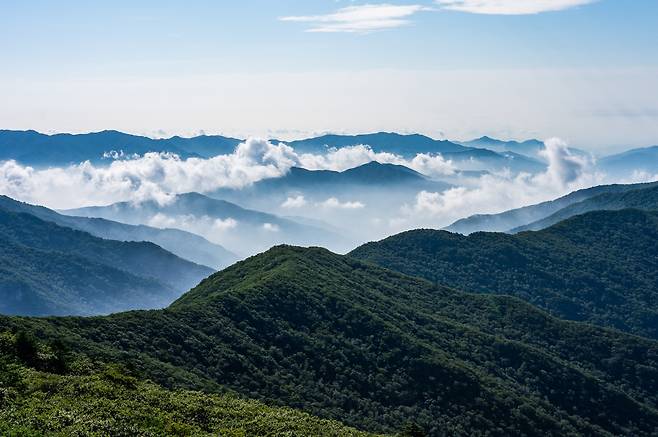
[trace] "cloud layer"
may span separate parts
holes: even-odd
[[[443,227],[458,219],[474,214],[495,213],[555,198],[574,190],[591,186],[602,182],[603,176],[595,171],[594,164],[588,158],[571,154],[565,142],[555,137],[545,141],[546,149],[542,152],[548,162],[548,167],[545,172],[533,175],[525,173],[514,175],[507,173],[485,175],[477,179],[473,185],[452,188],[442,192],[419,192],[413,204],[404,206],[402,210],[403,218],[397,219],[397,224],[413,224],[409,227],[417,226],[419,221],[433,223],[435,227]]]
[[[163,205],[172,199],[172,195],[194,191],[204,193],[223,188],[242,188],[262,179],[279,177],[285,174],[294,166],[317,170],[322,169],[340,171],[374,161],[404,165],[431,176],[451,175],[456,171],[450,162],[439,156],[419,155],[410,161],[391,153],[375,153],[370,147],[362,145],[333,150],[324,155],[305,154],[299,155],[290,147],[284,144],[274,145],[266,140],[250,139],[238,146],[233,154],[206,159],[196,158],[182,159],[175,155],[166,153],[148,153],[141,157],[116,160],[105,166],[97,166],[87,162],[72,166],[46,169],[37,169],[11,161],[0,162],[0,193],[24,201],[61,209],[95,205],[102,205],[122,201],[140,202],[152,199]]]
[[[441,8],[456,11],[480,14],[501,15],[524,15],[563,10],[591,3],[597,0],[436,0],[436,2]]]
[[[334,33],[338,32],[357,33],[365,33],[404,26],[409,23],[408,18],[421,11],[428,9],[424,6],[418,5],[366,4],[363,5],[344,7],[331,14],[302,16],[290,16],[279,18],[283,21],[311,23],[308,32],[317,32]]]
[[[420,4],[400,5],[383,3],[385,4],[368,4],[343,7],[330,14],[290,16],[280,17],[280,21],[308,23],[307,32],[334,33],[365,33],[401,27],[410,24],[410,18],[419,12],[437,10]],[[559,11],[591,3],[597,0],[435,0],[435,5],[440,9],[479,14],[500,15],[526,15],[552,11]]]

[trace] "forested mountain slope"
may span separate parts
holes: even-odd
[[[1,332],[0,340],[0,434],[5,436],[70,435],[152,436],[270,436],[281,435],[355,437],[368,435],[334,421],[322,420],[301,412],[286,408],[275,408],[229,394],[211,395],[185,390],[167,390],[149,381],[141,381],[120,365],[96,363],[63,348],[60,342],[40,343],[22,333]]]
[[[208,278],[165,310],[124,313],[106,317],[30,319],[2,317],[0,325],[4,329],[25,329],[45,339],[59,338],[72,349],[102,361],[123,363],[157,382],[171,386],[216,390],[229,388],[247,396],[300,409],[375,432],[394,432],[411,420],[431,435],[610,435],[625,434],[650,435],[658,426],[658,343],[648,340],[582,324],[560,321],[515,298],[462,293],[315,248],[306,249],[282,246],[236,264]]]
[[[444,231],[426,230],[410,231],[359,247],[352,252],[351,256],[408,274],[422,277],[431,281],[476,292],[514,295],[564,318],[602,325],[653,338],[658,337],[658,213],[634,210],[592,212],[575,217],[538,232],[525,232],[514,235],[498,233],[473,233],[469,237]]]

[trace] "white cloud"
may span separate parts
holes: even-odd
[[[270,223],[265,223],[263,224],[263,228],[265,231],[272,232],[279,232],[280,229],[278,225]]]
[[[213,226],[212,224],[213,229],[217,230],[221,232],[231,229],[235,228],[238,224],[238,223],[235,219],[228,217],[230,218],[222,219],[215,219],[213,222]]]
[[[304,196],[303,195],[299,195],[294,197],[289,197],[282,203],[281,207],[284,208],[300,208],[306,205],[307,203]]]
[[[379,162],[406,166],[426,175],[436,177],[451,175],[455,173],[456,169],[451,160],[444,159],[441,155],[419,154],[409,161],[400,156],[386,152],[374,152],[369,145],[355,145],[336,149],[330,149],[325,155],[303,154],[298,157],[299,163],[303,168],[314,170],[327,170],[342,171],[375,161]]]
[[[317,205],[325,208],[340,209],[361,209],[365,207],[364,203],[357,201],[353,201],[341,202],[335,197],[331,197]]]
[[[331,150],[326,155],[298,154],[290,147],[284,144],[274,145],[268,141],[257,139],[249,139],[237,147],[234,153],[206,159],[198,158],[181,159],[176,155],[168,153],[148,153],[141,157],[115,160],[104,167],[85,162],[73,166],[38,169],[11,161],[0,162],[0,193],[24,201],[62,209],[127,201],[138,203],[149,200],[164,204],[172,200],[175,194],[190,192],[209,192],[222,188],[241,188],[263,179],[284,176],[294,165],[313,170],[325,169],[341,171],[374,161],[407,166],[430,176],[440,176],[453,174],[455,169],[451,162],[444,159],[439,155],[433,156],[421,154],[410,160],[391,153],[375,153],[369,146],[361,145]],[[306,199],[297,197],[283,203],[283,207],[291,208],[303,206]]]
[[[575,7],[592,3],[597,0],[436,0],[436,4],[445,9],[464,12],[480,14],[505,15],[521,15],[534,14],[552,11],[559,11]]]
[[[306,31],[311,32],[335,32],[364,33],[400,27],[409,23],[408,18],[415,14],[429,8],[419,5],[366,4],[346,7],[340,9],[333,13],[324,15],[296,16],[290,16],[279,18],[283,21],[311,23],[311,27]]]
[[[550,138],[544,142],[545,146],[539,153],[549,164],[547,171],[542,175],[538,177],[547,179],[548,183],[558,184],[563,187],[577,180],[583,173],[585,169],[591,167],[593,164],[587,156],[580,155],[576,155],[570,152],[565,142],[558,138]]]
[[[583,157],[571,155],[564,142],[558,139],[546,140],[547,150],[545,154],[548,161],[548,169],[543,173],[533,175],[525,173],[514,175],[507,173],[485,175],[479,178],[473,186],[455,187],[442,192],[419,192],[413,205],[405,205],[402,209],[404,220],[396,224],[404,223],[408,226],[416,227],[425,224],[434,227],[443,227],[458,219],[474,214],[495,213],[555,198],[568,192],[600,183],[603,176],[595,172],[590,161]]]
[[[167,215],[163,213],[156,213],[145,222],[150,226],[162,229],[167,228],[181,229],[204,235],[210,235],[216,232],[224,232],[235,228],[239,225],[235,219],[231,218],[222,219],[212,218],[206,215],[198,216],[192,214],[180,215]]]
[[[240,188],[262,179],[282,176],[298,161],[297,156],[290,147],[283,145],[274,145],[264,140],[250,139],[238,146],[233,154],[214,157],[209,159],[191,158],[184,160],[175,155],[166,153],[148,153],[139,158],[113,161],[108,166],[96,166],[88,162],[66,167],[43,169],[37,169],[10,161],[0,162],[0,193],[28,202],[44,204],[57,208],[69,208],[125,201],[141,202],[147,200],[154,200],[162,204],[167,203],[174,194],[189,192],[209,192],[223,187]]]

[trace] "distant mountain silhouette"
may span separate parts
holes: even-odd
[[[510,210],[496,214],[479,214],[458,220],[444,229],[455,233],[468,234],[480,231],[505,232],[539,221],[551,215],[568,206],[603,193],[622,193],[652,186],[653,184],[616,184],[612,185],[603,185],[576,191],[557,199]]]
[[[530,230],[540,230],[577,215],[583,214],[591,211],[606,210],[619,210],[629,208],[633,208],[643,210],[658,210],[658,183],[650,183],[648,184],[636,184],[637,189],[625,191],[616,191],[603,193],[565,207],[547,217],[529,224],[512,229],[512,233]]]
[[[633,171],[644,172],[650,175],[658,175],[658,146],[652,146],[650,147],[634,149],[621,153],[601,158],[598,162],[601,169],[613,176],[620,176],[627,177],[632,176]]]
[[[154,219],[174,220],[178,222],[166,227],[174,227],[198,233],[214,241],[221,240],[222,245],[241,256],[249,255],[267,249],[273,245],[285,242],[293,244],[347,246],[343,237],[328,230],[300,223],[271,214],[244,208],[234,203],[196,193],[178,194],[171,202],[161,205],[154,201],[148,201],[137,204],[130,202],[117,203],[107,206],[88,207],[64,211],[67,214],[86,217],[96,217],[136,225],[153,223]],[[213,227],[217,220],[224,221],[233,220],[234,224],[223,230]]]
[[[92,218],[63,215],[47,208],[20,202],[5,196],[0,196],[0,207],[13,212],[22,212],[31,214],[43,220],[67,227],[87,232],[97,237],[113,240],[126,241],[148,241],[158,245],[180,257],[196,263],[217,269],[224,268],[237,260],[237,256],[219,245],[214,244],[195,234],[175,229],[159,229],[142,225],[135,226],[99,218]]]
[[[241,140],[219,136],[202,136],[191,138],[174,137],[167,139],[152,139],[147,137],[128,134],[112,130],[83,134],[60,134],[48,135],[32,131],[20,131],[0,130],[0,160],[13,159],[22,163],[32,165],[49,166],[75,164],[88,160],[94,162],[105,162],[104,154],[110,152],[122,152],[126,157],[135,154],[142,155],[148,152],[172,152],[184,158],[195,156],[208,157],[232,152]]]
[[[16,213],[0,206],[0,312],[6,314],[35,315],[82,315],[103,314],[134,309],[162,308],[202,279],[212,273],[212,269],[183,260],[152,243],[142,242],[125,242],[101,239],[84,232],[60,226],[27,213]]]
[[[331,134],[300,140],[284,142],[299,152],[306,153],[324,153],[330,148],[338,148],[359,145],[368,145],[376,152],[389,152],[408,157],[412,157],[419,153],[436,153],[457,152],[466,150],[468,148],[446,140],[436,140],[426,136],[418,134],[405,135],[396,133],[380,132],[371,134],[349,135],[339,135]]]

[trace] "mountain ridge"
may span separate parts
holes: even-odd
[[[35,216],[45,221],[49,221],[59,225],[87,232],[97,237],[110,240],[127,241],[149,241],[180,257],[198,264],[218,269],[226,266],[237,260],[237,256],[233,254],[221,246],[211,243],[202,237],[191,233],[176,229],[158,229],[142,225],[131,225],[98,218],[80,217],[60,214],[51,209],[18,201],[5,196],[0,195],[0,207],[15,212],[24,212]]]
[[[655,248],[655,241],[658,237],[658,213],[627,209],[618,211],[595,211],[576,216],[540,231],[515,234],[477,232],[467,236],[446,231],[426,230],[410,231],[359,247],[349,255],[388,268],[458,288],[483,293],[512,294],[549,311],[559,317],[613,327],[628,332],[658,339],[658,308],[655,304],[658,293],[658,253]]]
[[[431,435],[471,435],[487,430],[493,435],[547,433],[555,435],[589,434],[612,435],[629,431],[648,435],[658,424],[658,342],[592,326],[558,320],[516,298],[465,293],[390,271],[318,248],[276,247],[210,276],[165,310],[132,312],[90,319],[71,318],[23,319],[0,317],[0,327],[38,332],[43,337],[65,339],[71,347],[96,359],[122,362],[167,385],[217,390],[222,386],[264,401],[299,408],[322,417],[341,417],[346,424],[377,432],[393,432],[412,420]]]
[[[162,307],[173,300],[204,277],[210,274],[213,270],[182,259],[149,242],[124,242],[101,239],[84,232],[55,224],[23,212],[13,212],[0,208],[0,229],[3,266],[0,273],[0,291],[2,295],[2,312],[11,314],[36,315],[104,314],[129,309]]]

